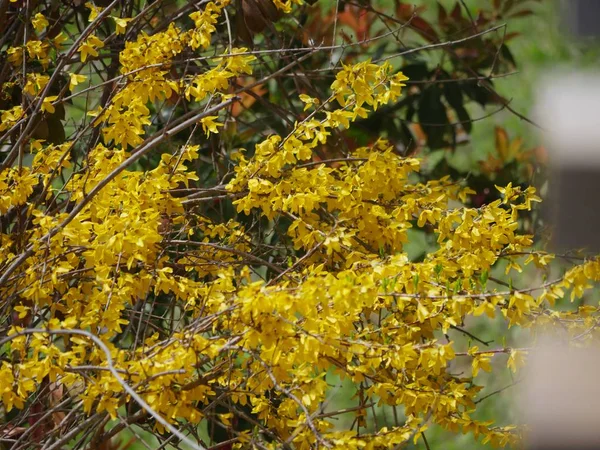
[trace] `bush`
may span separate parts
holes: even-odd
[[[520,328],[560,323],[580,339],[591,339],[594,307],[561,312],[552,308],[571,289],[571,299],[580,298],[600,276],[599,261],[563,255],[568,271],[550,278],[553,255],[543,250],[532,205],[541,200],[527,180],[542,170],[540,162],[498,127],[496,151],[475,168],[452,165],[452,155],[470,136],[474,103],[510,110],[509,102],[494,91],[493,80],[515,66],[501,21],[532,13],[511,1],[492,1],[475,18],[458,3],[450,12],[440,5],[437,16],[404,3],[347,2],[307,5],[298,0],[262,0],[178,2],[99,1],[85,4],[18,0],[0,6],[2,36],[0,218],[1,366],[2,440],[9,448],[115,448],[125,428],[150,430],[165,445],[183,440],[194,448],[397,448],[422,438],[433,423],[455,433],[467,433],[499,447],[518,442],[522,428],[477,419],[481,371],[491,372],[493,360],[516,372],[528,351],[507,345],[491,347],[467,329],[471,317],[496,318]],[[347,408],[333,402],[335,376],[349,384],[355,401]],[[519,288],[513,275],[525,268],[529,276]],[[417,236],[425,242],[415,253],[406,250]]]

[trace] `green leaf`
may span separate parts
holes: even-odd
[[[481,273],[480,278],[480,279],[481,284],[485,290],[487,283],[489,275],[488,271],[486,270]]]
[[[450,123],[446,112],[446,108],[441,99],[442,90],[435,86],[431,86],[424,90],[421,98],[419,102],[418,117],[419,123],[423,131],[427,135],[428,144],[431,149],[435,149],[447,146],[448,144],[445,140],[445,134],[451,131]]]
[[[469,114],[466,109],[462,106],[455,108],[454,109],[458,118],[458,120],[463,128],[467,133],[471,133],[473,125],[473,123]]]
[[[473,100],[483,106],[491,102],[492,96],[490,92],[485,88],[484,83],[488,83],[492,86],[492,83],[487,81],[470,81],[462,83],[463,92]]]
[[[501,47],[501,54],[503,58],[511,64],[513,68],[515,68],[517,64],[512,53],[509,48],[505,43]]]
[[[401,70],[403,74],[409,78],[409,80],[415,81],[419,81],[424,80],[428,78],[430,74],[426,64],[424,63],[413,63],[415,64],[410,64],[402,67]]]

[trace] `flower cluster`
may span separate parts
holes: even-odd
[[[227,429],[235,448],[308,448],[369,449],[394,448],[418,440],[432,423],[454,433],[467,433],[499,447],[518,443],[521,428],[496,425],[478,418],[481,373],[506,368],[514,372],[523,364],[527,351],[517,348],[483,349],[461,339],[465,320],[501,318],[510,326],[526,328],[560,323],[579,340],[594,339],[599,308],[582,305],[577,311],[559,312],[551,308],[562,298],[580,299],[600,276],[600,262],[588,258],[570,267],[564,275],[526,288],[513,287],[511,275],[526,270],[545,275],[554,256],[536,248],[533,236],[520,232],[520,215],[541,200],[533,187],[499,186],[502,198],[476,208],[468,206],[469,188],[449,177],[426,181],[419,178],[421,159],[402,155],[390,141],[383,138],[328,158],[319,151],[361,119],[402,96],[407,77],[387,63],[376,64],[369,60],[341,66],[330,86],[330,97],[324,100],[302,93],[289,100],[305,112],[283,133],[270,132],[249,149],[228,153],[226,182],[207,188],[205,183],[221,169],[214,156],[224,149],[213,143],[234,130],[218,114],[236,100],[240,79],[253,73],[254,51],[234,46],[207,54],[230,2],[203,2],[202,9],[187,15],[189,29],[171,22],[162,32],[129,34],[136,19],[113,16],[115,36],[128,37],[117,57],[119,75],[107,81],[105,103],[92,106],[91,142],[82,155],[79,130],[61,144],[27,137],[15,144],[14,159],[0,170],[0,315],[2,319],[0,377],[1,414],[12,421],[16,411],[39,408],[45,391],[61,392],[45,399],[55,425],[32,421],[28,426],[52,432],[67,444],[73,416],[96,425],[96,437],[142,421],[161,435],[168,432],[163,423],[153,422],[123,385],[131,387],[155,414],[174,426],[197,428],[205,422]],[[59,113],[68,90],[80,89],[89,77],[76,73],[65,74],[64,88],[55,93],[45,89],[54,75],[45,72],[24,74],[22,91],[41,104],[38,112],[17,106],[1,111],[0,133],[35,124]],[[49,52],[57,38],[43,37],[7,51],[15,68],[24,57],[46,68],[58,63]],[[347,410],[328,409],[334,392],[330,376],[351,384],[357,405]],[[81,63],[101,62],[105,42],[91,32],[71,53],[79,52]],[[164,151],[154,160],[143,158],[185,125],[201,131],[201,139],[190,133],[186,143]],[[405,246],[416,229],[433,237],[429,250],[420,258],[411,258]],[[184,102],[191,109],[178,117],[160,117],[156,104]],[[179,74],[176,63],[188,57],[204,62],[203,70]],[[393,412],[394,420],[384,425],[375,421],[375,407]],[[194,206],[212,200],[213,210],[231,208],[228,219]],[[40,32],[50,25],[43,15],[35,14],[31,25]],[[336,427],[336,416],[352,415],[354,426]],[[275,0],[274,5],[287,12],[296,1]],[[91,24],[104,11],[89,3]],[[212,163],[208,177],[197,169],[203,160]],[[500,266],[505,269],[506,281],[492,277]],[[98,337],[108,350],[107,355],[90,336]]]

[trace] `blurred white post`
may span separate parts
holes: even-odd
[[[526,447],[531,450],[600,449],[600,352],[597,347],[584,349],[569,347],[565,341],[548,337],[540,342],[531,352],[525,372],[525,377],[518,405],[525,422],[530,428],[526,438]]]
[[[589,73],[564,70],[549,76],[542,83],[542,88],[538,99],[536,119],[543,128],[544,145],[548,148],[550,162],[549,185],[549,198],[543,205],[546,219],[552,227],[553,234],[552,245],[555,252],[562,252],[585,248],[593,252],[600,252],[600,73]]]
[[[556,252],[584,248],[600,254],[600,73],[584,73],[573,69],[553,75],[543,83],[536,110],[537,119],[542,126],[545,144],[549,151],[551,168],[549,177],[550,191],[546,207],[546,217],[553,229],[553,245]],[[600,351],[597,347],[588,349],[575,349],[568,346],[566,337],[558,334],[552,337],[548,336],[532,351],[523,392],[519,399],[525,422],[531,427],[527,442],[528,449],[536,450],[585,449],[600,449]],[[600,0],[563,0],[561,14],[573,35],[584,38],[600,37]]]
[[[600,1],[596,0],[561,0],[561,16],[564,18],[569,31],[577,37],[596,37],[600,36]]]

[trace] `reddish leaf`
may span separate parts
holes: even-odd
[[[525,10],[518,11],[510,14],[508,17],[523,17],[528,16],[534,14],[534,12],[533,11],[529,9],[525,9]]]
[[[396,1],[396,13],[397,17],[406,21],[410,19],[414,15],[421,13],[426,8],[422,7],[416,7],[411,3],[405,3],[398,0],[394,0]]]
[[[256,33],[260,33],[264,30],[268,23],[268,19],[264,16],[261,10],[255,0],[242,0],[241,5],[241,11],[243,14],[244,21],[246,26],[250,32]]]
[[[45,411],[44,405],[40,401],[36,401],[31,405],[29,415],[27,419],[30,426],[36,426],[32,433],[32,436],[35,442],[42,442],[49,428],[49,424],[47,420],[40,424],[38,424]]]
[[[451,11],[451,16],[456,22],[460,22],[463,20],[462,15],[462,10],[461,6],[459,2],[457,2],[452,12]]]
[[[474,48],[467,48],[463,47],[456,50],[455,52],[458,57],[462,59],[475,59],[479,57],[480,56],[480,52],[478,49]]]
[[[302,40],[305,45],[313,45],[310,43],[322,43],[327,46],[332,45],[332,40],[333,28],[335,20],[335,14],[332,10],[327,14],[323,16],[319,5],[315,5],[310,8],[313,12],[308,16],[313,18],[302,27]]]
[[[417,16],[412,19],[411,24],[411,28],[418,32],[421,36],[430,41],[435,42],[439,41],[438,35],[428,22],[421,18]]]
[[[356,6],[346,5],[344,11],[338,14],[338,19],[340,23],[348,26],[355,32],[358,39],[368,39],[370,34],[370,28],[373,21],[370,20],[368,12],[364,9]]]
[[[491,20],[485,16],[485,14],[481,11],[480,11],[476,20],[476,24],[480,27],[485,26],[491,22]]]
[[[495,148],[498,155],[500,156],[502,161],[507,161],[509,154],[509,139],[508,134],[504,128],[497,126],[495,129]]]
[[[448,15],[446,10],[441,3],[438,3],[438,21],[440,24],[444,24],[447,21]]]
[[[521,33],[517,32],[510,32],[512,33],[507,33],[505,37],[504,36],[504,41],[507,41],[511,39],[521,35]]]
[[[252,88],[251,91],[256,95],[252,95],[246,92],[239,93],[240,100],[232,105],[231,113],[233,117],[237,117],[244,111],[249,108],[257,101],[256,96],[262,96],[268,92],[266,88],[265,90],[263,83]],[[249,79],[237,79],[238,83],[242,86],[252,83],[256,80],[251,78]]]
[[[64,396],[64,385],[59,382],[51,383],[49,386],[50,393],[48,398],[49,406],[53,408],[59,404],[63,400]],[[55,427],[59,426],[62,422],[66,415],[63,411],[58,410],[58,411],[52,413],[52,421]]]
[[[343,30],[341,30],[340,33],[342,37],[342,38],[346,43],[350,44],[354,42],[354,39],[350,36]]]
[[[426,145],[427,141],[427,137],[422,128],[418,123],[413,123],[409,125],[409,128],[414,138],[415,143],[418,149]]]
[[[548,153],[545,147],[539,147],[533,148],[533,153],[538,163],[545,165],[547,165],[548,161]]]
[[[403,3],[396,0],[396,16],[401,19],[406,20],[410,19],[414,12],[414,8],[412,5]]]

